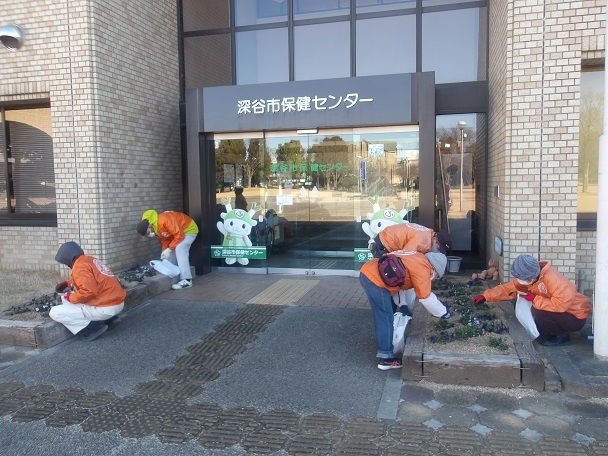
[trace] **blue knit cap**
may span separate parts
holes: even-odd
[[[533,257],[529,255],[519,255],[514,261],[511,266],[511,273],[515,278],[523,280],[530,280],[535,279],[539,276],[540,272],[540,266],[537,260]]]

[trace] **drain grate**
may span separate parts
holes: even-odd
[[[318,284],[320,280],[288,279],[281,279],[264,291],[250,299],[246,304],[259,304],[282,305],[286,305],[297,302],[301,298]]]

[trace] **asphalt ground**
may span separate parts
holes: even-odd
[[[524,389],[505,389],[402,382],[400,370],[380,371],[376,366],[372,318],[356,278],[338,277],[300,279],[266,276],[215,274],[194,279],[195,286],[188,290],[167,292],[122,315],[117,325],[91,344],[74,338],[48,350],[33,354],[0,370],[0,451],[2,455],[157,455],[321,454],[326,455],[519,455],[608,455],[608,401],[603,397],[566,391],[540,393]],[[582,337],[578,343],[545,356],[577,358],[579,380],[591,377],[601,387],[605,364],[588,356],[589,345]],[[562,372],[577,364],[562,358]]]

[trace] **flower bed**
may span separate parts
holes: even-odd
[[[542,391],[544,387],[544,365],[529,338],[514,316],[513,304],[506,302],[477,306],[472,305],[472,298],[496,283],[480,281],[471,282],[459,277],[449,277],[434,284],[434,291],[442,301],[450,307],[453,316],[445,322],[440,322],[421,306],[416,306],[404,350],[402,375],[404,380],[411,381],[424,380],[440,384],[449,384],[492,387],[524,387]]]
[[[456,278],[446,278],[433,284],[433,290],[439,299],[451,309],[453,316],[446,320],[429,319],[427,323],[425,342],[432,350],[455,353],[498,354],[513,354],[515,351],[504,313],[500,306],[490,306],[486,304],[472,305],[473,298],[488,288],[487,282],[478,279],[467,281]],[[490,286],[496,285],[491,281]]]
[[[48,319],[49,312],[52,307],[61,303],[61,298],[54,293],[40,296],[26,303],[9,307],[0,313],[0,319],[11,320],[36,321],[43,321]],[[141,283],[148,278],[156,275],[157,273],[154,269],[148,266],[139,266],[120,272],[116,274],[118,280],[123,288],[128,289]]]

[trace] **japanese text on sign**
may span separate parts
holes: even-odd
[[[315,95],[314,97],[307,96],[293,97],[284,97],[281,99],[271,99],[237,100],[238,114],[255,114],[274,113],[297,112],[319,110],[332,110],[337,108],[342,104],[346,109],[350,109],[358,103],[372,102],[374,98],[360,98],[358,93],[350,93],[343,96],[338,96],[330,95],[323,97]]]
[[[315,163],[306,164],[304,163],[300,164],[280,163],[275,163],[270,165],[270,172],[279,172],[283,173],[292,172],[306,172],[310,170],[312,172],[331,172],[333,171],[338,172],[349,169],[349,166],[345,165],[341,163],[330,164],[330,163],[325,164]]]
[[[266,247],[229,247],[213,245],[211,248],[211,258],[237,258],[260,259],[266,259]]]

